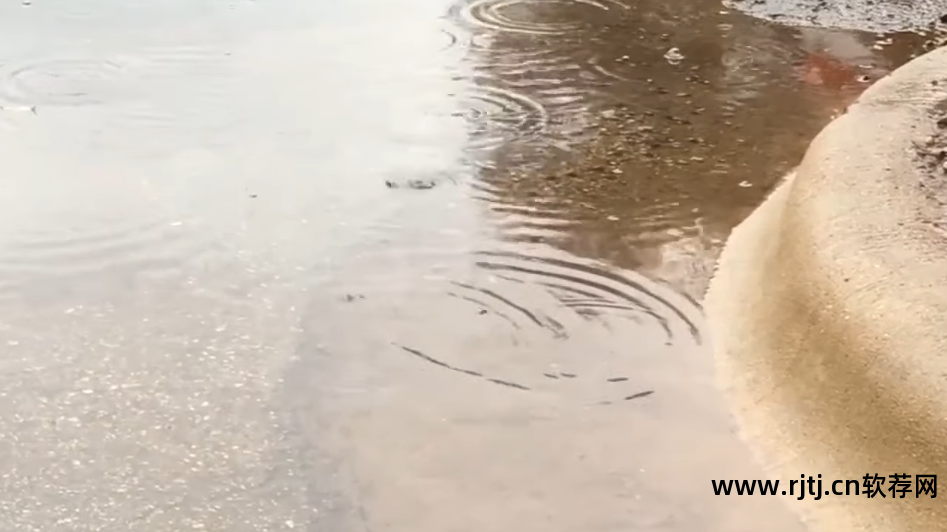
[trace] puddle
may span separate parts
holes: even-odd
[[[872,82],[922,50],[929,37],[915,33],[872,34],[777,24],[712,2],[595,0],[431,2],[358,0],[342,4],[208,0],[155,5],[107,0],[37,0],[0,6],[0,249],[0,405],[0,430],[9,435],[0,458],[8,480],[0,490],[0,520],[19,530],[146,530],[475,531],[530,527],[546,530],[800,531],[799,520],[775,498],[713,496],[708,480],[761,478],[715,386],[699,302],[727,234],[798,160],[812,136]]]

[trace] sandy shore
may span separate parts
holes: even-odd
[[[833,480],[863,479],[864,475],[887,477],[882,487],[885,497],[827,495],[817,501],[786,499],[817,530],[921,531],[947,530],[947,505],[915,492],[915,475],[947,474],[947,440],[946,329],[941,325],[947,313],[947,295],[939,288],[947,284],[947,250],[940,226],[944,204],[923,184],[930,175],[914,148],[938,130],[934,111],[946,95],[943,80],[947,75],[947,50],[938,50],[911,62],[871,87],[848,112],[818,134],[796,172],[788,177],[756,212],[734,231],[722,255],[706,301],[717,356],[719,377],[729,396],[744,435],[774,477],[787,480],[821,473],[826,491]],[[891,474],[912,474],[909,493],[903,499],[890,493]]]

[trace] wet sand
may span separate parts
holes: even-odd
[[[486,530],[802,530],[797,520],[775,497],[714,497],[708,480],[763,477],[735,430],[715,385],[699,303],[722,239],[796,161],[810,138],[864,83],[806,84],[798,71],[808,54],[830,48],[867,77],[881,76],[921,48],[924,37],[902,34],[875,50],[877,36],[775,26],[704,2],[471,2],[452,5],[417,1],[321,3],[52,1],[0,6],[0,304],[0,521],[19,531],[311,530],[316,532]]]

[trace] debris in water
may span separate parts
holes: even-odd
[[[502,379],[494,378],[485,375],[479,372],[450,365],[442,361],[432,357],[418,350],[401,345],[393,344],[400,348],[406,352],[437,366],[457,372],[466,374],[471,376],[478,377],[490,382],[507,387],[528,391],[530,391],[530,388],[517,383]]]
[[[409,180],[404,183],[397,183],[386,179],[385,183],[386,187],[394,189],[401,188],[408,188],[418,190],[425,190],[434,188],[437,184],[437,182],[433,180]]]
[[[672,47],[665,53],[664,57],[668,62],[670,64],[675,65],[680,63],[684,58],[679,49],[675,47]]]
[[[647,390],[649,391],[645,391],[634,394],[624,398],[624,400],[632,400],[648,396],[654,393],[656,393],[652,390]]]
[[[492,378],[487,378],[488,381],[508,387],[524,390],[530,390],[530,388],[519,384],[504,380],[500,379]]]
[[[743,180],[745,181],[742,181],[737,185],[743,188],[747,188],[752,187],[752,183],[749,182],[749,181]]]

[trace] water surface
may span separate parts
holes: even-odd
[[[708,480],[762,476],[734,429],[714,384],[699,302],[723,238],[803,152],[808,139],[869,83],[920,50],[921,36],[879,36],[774,25],[704,2],[632,2],[604,0],[420,2],[416,0],[328,2],[48,0],[0,6],[0,366],[0,520],[21,531],[219,530],[412,531],[801,530],[797,518],[769,497],[713,497]],[[825,52],[847,68],[810,59]]]

